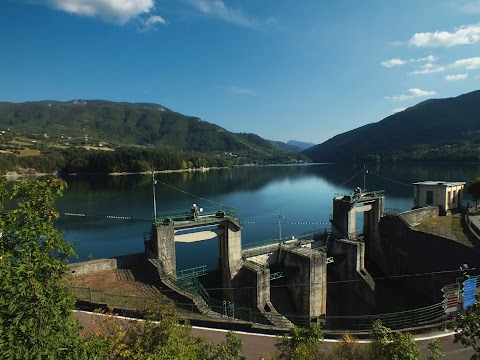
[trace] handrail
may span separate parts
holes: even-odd
[[[177,270],[176,276],[178,280],[180,279],[191,278],[206,275],[207,273],[207,265],[203,265],[201,266],[195,267],[178,271]]]
[[[203,211],[194,214],[191,209],[185,210],[186,209],[159,213],[156,214],[156,226],[162,226],[178,223],[190,222],[201,223],[208,223],[213,221],[211,220],[221,221],[224,219],[229,219],[241,225],[242,222],[236,209],[234,208],[223,206],[212,208],[204,208]]]
[[[348,316],[324,316],[320,317],[323,329],[333,331],[342,331],[346,330],[355,331],[367,331],[371,330],[373,322],[378,319],[381,320],[383,325],[396,330],[437,323],[443,321],[445,315],[442,302],[422,308],[398,312],[372,315]],[[120,308],[133,308],[142,309],[145,305],[144,297],[125,295],[110,294],[100,290],[95,290],[85,287],[79,287],[71,286],[70,289],[77,300],[86,302],[107,304],[108,306]],[[227,317],[259,324],[268,325],[268,321],[260,310],[251,308],[238,306],[233,303],[213,299],[208,296],[208,300],[209,308],[217,313]],[[310,319],[308,316],[296,314],[280,314],[298,326],[308,326]],[[200,284],[198,288],[200,293],[205,294],[209,294],[204,287]],[[185,304],[177,303],[177,305],[184,305],[190,309],[189,311],[194,312],[194,309],[191,304]]]
[[[445,313],[443,307],[443,302],[422,308],[392,313],[352,316],[324,316],[320,317],[324,329],[333,330],[369,331],[374,321],[378,319],[381,320],[383,325],[393,329],[401,329],[437,323],[444,320]],[[170,276],[166,274],[161,274],[161,261],[148,249],[146,249],[147,256],[151,258],[156,266],[161,277],[166,278],[172,283],[180,289],[191,294],[192,297],[205,303],[209,310],[230,318],[266,325],[271,325],[270,321],[266,318],[264,313],[258,309],[239,306],[229,302],[228,307],[224,301],[211,298],[207,291],[196,277],[190,279],[190,286],[183,284]],[[280,314],[298,326],[307,326],[311,320],[308,316],[296,314]]]

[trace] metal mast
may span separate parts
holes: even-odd
[[[156,199],[155,186],[156,180],[154,178],[154,172],[152,169],[152,180],[153,198],[153,206],[154,218],[154,222],[156,222],[156,212],[157,214],[156,205]]]

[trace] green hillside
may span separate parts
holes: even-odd
[[[303,154],[318,162],[389,161],[480,161],[480,95],[480,91],[476,91],[453,98],[428,100],[386,118],[376,123],[369,124],[334,137],[325,142],[304,151]]]
[[[198,118],[183,115],[157,104],[118,103],[100,100],[75,100],[70,102],[47,101],[19,103],[0,103],[0,172],[36,173],[40,172],[81,173],[143,172],[153,170],[168,170],[210,167],[227,167],[245,164],[291,163],[309,160],[303,155],[282,150],[255,134],[233,133],[219,126],[203,121]]]
[[[267,141],[253,134],[235,134],[219,126],[203,121],[196,117],[185,116],[157,104],[118,103],[100,100],[76,100],[67,102],[49,101],[18,103],[0,103],[0,131],[10,129],[8,134],[46,141],[66,145],[93,145],[100,144],[114,147],[132,145],[154,148],[165,148],[181,151],[207,153],[211,154],[228,152],[234,155],[257,159],[261,162],[268,162],[268,157],[284,156],[285,152],[273,146]],[[296,154],[290,159],[299,158]]]

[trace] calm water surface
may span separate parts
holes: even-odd
[[[195,172],[160,174],[154,175],[159,181],[156,186],[157,212],[186,211],[195,203],[204,208],[227,206],[236,208],[243,222],[242,239],[244,244],[275,238],[289,236],[318,229],[328,228],[334,193],[350,193],[358,186],[363,187],[364,178],[361,167],[330,164],[315,164],[313,165],[249,167]],[[153,217],[152,176],[130,175],[126,176],[73,176],[67,178],[68,189],[57,205],[60,211],[96,215],[126,216],[145,220],[139,221],[84,217],[61,216],[57,226],[62,229],[67,240],[75,242],[78,258],[71,261],[84,261],[90,256],[97,258],[117,256],[143,251],[143,234],[149,231]],[[428,180],[467,181],[480,175],[480,165],[432,165],[395,165],[367,166],[368,173],[365,178],[366,190],[385,190],[386,196],[385,206],[392,209],[409,210],[413,204],[413,191],[412,182]],[[213,239],[191,244],[177,244],[177,270],[206,264],[214,266],[217,262],[217,239]],[[279,213],[282,217],[279,227]]]

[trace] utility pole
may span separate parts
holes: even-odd
[[[280,213],[278,216],[279,235],[279,240],[283,239],[282,238],[281,223],[281,219],[283,219],[283,217]]]
[[[156,207],[156,197],[155,188],[156,180],[154,178],[154,170],[152,170],[152,179],[153,197],[153,202],[154,218],[154,222],[156,222],[156,212],[157,214]]]
[[[368,173],[368,169],[367,171],[364,164],[363,172],[364,170],[363,179],[363,191],[366,191],[366,174]]]

